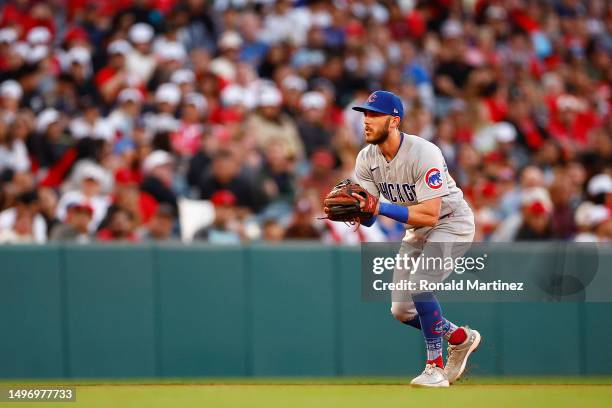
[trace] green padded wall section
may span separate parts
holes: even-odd
[[[337,373],[336,346],[336,323],[334,286],[333,249],[314,244],[295,246],[258,246],[250,248],[247,255],[250,268],[250,308],[252,371],[254,375],[272,376],[295,375],[315,376],[332,375]]]
[[[174,248],[156,248],[155,253],[155,267],[158,278],[159,325],[161,372],[163,376],[177,377],[184,376],[246,376],[248,372],[248,342],[247,319],[248,315],[246,277],[244,250],[236,247],[190,247],[178,246]]]
[[[75,378],[86,377],[118,377],[153,376],[157,374],[156,349],[157,340],[154,317],[152,249],[148,247],[107,245],[95,246],[71,247],[64,252],[64,263],[66,278],[66,316],[68,327],[69,360],[68,375]]]
[[[360,249],[314,244],[214,246],[105,245],[101,246],[0,246],[0,321],[4,325],[0,341],[0,378],[81,378],[247,376],[411,375],[423,368],[424,348],[419,331],[393,320],[388,302],[364,302],[361,297]],[[484,339],[469,369],[473,375],[551,375],[612,374],[612,352],[605,341],[612,336],[612,303],[460,303],[448,301],[443,303],[443,313],[456,324],[468,324],[480,330]],[[536,247],[513,248],[506,256],[526,271],[543,269],[550,260],[538,260]],[[601,250],[596,287],[589,292],[604,296],[603,286],[612,284],[612,252]],[[499,254],[495,256],[500,268],[510,268]]]
[[[31,377],[46,378],[62,377],[65,375],[63,358],[62,285],[60,254],[56,246],[26,247],[0,246],[0,320],[1,324],[0,341],[0,378],[27,378]]]

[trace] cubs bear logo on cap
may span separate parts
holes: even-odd
[[[404,113],[403,104],[399,97],[391,92],[379,90],[371,94],[364,105],[356,106],[351,109],[362,112],[367,111],[371,111],[380,113],[400,117],[402,120]]]

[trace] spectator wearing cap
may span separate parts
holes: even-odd
[[[66,217],[64,223],[57,224],[51,231],[50,237],[50,241],[61,242],[71,242],[83,244],[91,242],[91,235],[88,227],[92,219],[93,213],[93,209],[89,204],[85,203],[74,202],[68,205],[66,212]]]
[[[133,51],[131,46],[126,40],[115,40],[108,45],[107,50],[108,60],[107,65],[98,71],[95,78],[95,83],[105,104],[111,105],[121,90],[125,87],[129,86],[129,76],[126,67],[126,59]]]
[[[284,107],[295,119],[300,113],[301,108],[300,105],[302,95],[307,91],[308,85],[305,79],[300,76],[290,72],[281,80],[279,90],[281,91]]]
[[[307,157],[310,157],[315,150],[322,149],[331,149],[332,134],[324,125],[326,110],[326,101],[324,96],[319,92],[307,92],[301,98],[300,102],[301,114],[297,122],[298,131],[302,142],[304,146]]]
[[[200,198],[205,200],[210,199],[217,190],[228,190],[234,195],[238,206],[256,212],[261,209],[261,203],[256,199],[259,195],[250,181],[245,175],[241,174],[241,165],[237,156],[232,150],[220,148],[214,156],[210,169],[200,176],[198,187]]]
[[[172,207],[167,204],[160,204],[155,213],[140,232],[140,241],[145,242],[168,242],[174,240],[173,229],[176,216]]]
[[[67,209],[69,205],[76,202],[85,203],[93,209],[92,217],[89,227],[89,232],[94,232],[105,217],[111,201],[110,196],[106,193],[112,181],[111,177],[105,169],[99,165],[89,160],[82,160],[75,165],[72,171],[71,178],[71,183],[74,188],[66,190],[61,196],[57,206],[57,218],[62,222],[66,221]]]
[[[34,162],[34,167],[46,169],[53,165],[61,156],[66,147],[62,142],[65,127],[60,112],[52,108],[48,108],[39,113],[36,119],[36,132],[28,137],[27,143],[28,151]]]
[[[180,124],[179,120],[174,116],[181,99],[181,92],[179,86],[173,83],[166,83],[159,86],[155,93],[155,111],[144,114],[145,125],[151,133],[164,132],[174,132],[179,128]]]
[[[119,94],[117,100],[118,106],[111,113],[108,117],[108,122],[111,124],[118,134],[118,138],[124,138],[131,139],[135,125],[140,115],[144,99],[141,90],[134,88],[124,88]]]
[[[0,83],[0,106],[1,112],[0,120],[4,120],[5,122],[9,122],[17,114],[23,94],[23,90],[19,82],[10,79]]]
[[[32,52],[37,52],[35,48],[42,47],[47,48],[52,40],[52,35],[50,31],[46,27],[42,26],[37,26],[29,30],[26,36],[26,41],[30,46]],[[38,48],[42,50],[44,48]]]
[[[612,211],[612,177],[608,174],[602,173],[594,176],[588,181],[586,190],[589,198],[594,204],[605,205]]]
[[[491,242],[511,242],[515,240],[517,234],[523,223],[523,214],[532,203],[537,201],[540,202],[546,211],[542,212],[538,206],[533,207],[536,214],[539,210],[543,214],[547,214],[552,208],[552,204],[547,190],[542,185],[536,182],[537,178],[533,179],[534,185],[529,182],[524,173],[521,180],[525,184],[512,192],[512,206],[514,206],[514,200],[518,197],[518,206],[516,210],[513,210],[506,215],[502,211],[496,216],[501,221],[490,237]],[[532,187],[523,187],[531,184]]]
[[[66,61],[67,65],[65,71],[75,86],[76,91],[79,97],[93,100],[97,100],[99,98],[98,89],[95,84],[92,74],[92,68],[91,55],[89,49],[81,46],[77,46],[70,49],[66,55]]]
[[[181,112],[181,118],[178,128],[171,136],[172,147],[175,152],[182,156],[192,157],[199,149],[201,142],[203,131],[203,127],[202,123],[208,108],[206,100],[200,93],[190,93],[184,97]]]
[[[278,88],[265,86],[259,93],[257,102],[258,110],[248,118],[246,124],[246,131],[254,137],[257,144],[262,149],[272,141],[277,140],[283,140],[289,148],[290,155],[295,159],[299,160],[304,157],[304,148],[294,121],[281,110],[282,104],[282,96]]]
[[[78,25],[75,25],[68,29],[63,33],[64,36],[62,45],[64,49],[70,50],[74,47],[82,47],[88,49],[94,48],[92,43],[91,43],[89,34],[84,28]]]
[[[157,62],[153,54],[151,45],[155,34],[153,29],[149,24],[143,23],[136,23],[129,29],[128,38],[132,45],[134,50],[128,56],[126,62],[126,67],[129,73],[141,79],[143,83],[147,83],[152,76],[157,64]]]
[[[162,150],[155,150],[146,157],[143,163],[142,169],[144,178],[141,184],[141,190],[149,194],[156,199],[159,204],[164,203],[169,204],[178,214],[177,198],[175,193],[172,188],[173,184],[173,167],[174,161],[171,154]]]
[[[170,78],[170,82],[178,86],[182,97],[190,93],[195,91],[195,85],[196,79],[195,75],[193,71],[189,69],[180,69],[174,72],[173,72]]]
[[[187,54],[183,45],[178,42],[168,42],[154,51],[158,62],[155,70],[151,78],[148,83],[147,89],[156,89],[161,84],[169,82],[173,73],[183,68],[184,65],[187,58]]]
[[[612,213],[608,207],[601,205],[597,205],[587,201],[580,205],[576,212],[576,221],[581,232],[574,237],[574,241],[579,242],[610,242],[612,239]]]
[[[234,123],[241,124],[244,118],[255,103],[255,95],[251,89],[235,84],[225,86],[221,92],[221,105],[216,118],[211,118],[211,122],[222,124]]]
[[[221,36],[218,43],[219,55],[210,62],[210,71],[229,82],[233,82],[236,78],[236,66],[239,61],[241,48],[243,43],[243,41],[239,33],[235,31],[226,31]]]
[[[517,133],[516,128],[511,124],[507,122],[499,122],[494,127],[493,133],[495,138],[497,150],[507,158],[512,165],[513,168],[518,169],[523,168],[529,164],[529,157],[526,149],[522,146],[516,143]]]
[[[38,196],[35,190],[24,192],[17,196],[15,206],[0,212],[0,242],[32,242],[41,244],[46,242],[47,238],[47,230],[45,220],[39,212],[39,205]]]
[[[535,187],[529,190],[524,193],[522,198],[521,217],[521,223],[513,239],[516,241],[536,241],[549,240],[553,238],[553,234],[551,222],[552,210],[552,203],[547,189]]]
[[[238,209],[236,208],[237,202],[236,196],[229,190],[222,189],[213,193],[210,199],[214,207],[215,214],[214,219],[211,225],[198,229],[194,235],[194,240],[199,241],[206,241],[212,244],[239,244],[244,236],[244,232],[238,219],[239,215]]]

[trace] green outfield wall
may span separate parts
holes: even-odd
[[[394,321],[387,304],[362,302],[359,248],[307,245],[223,247],[211,246],[61,246],[0,246],[0,377],[13,379],[30,378],[73,378],[275,376],[411,375],[421,369],[424,357],[423,341],[418,331]],[[475,357],[471,373],[482,375],[581,375],[612,374],[612,303],[575,303],[445,303],[444,314],[455,322],[467,322],[481,331],[485,339]],[[612,277],[612,254],[610,250],[601,261]],[[520,266],[520,254],[511,255]]]

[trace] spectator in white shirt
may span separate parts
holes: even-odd
[[[36,191],[32,190],[23,193],[17,196],[15,206],[7,209],[0,213],[0,242],[24,243],[31,242],[41,244],[46,242],[47,238],[47,230],[45,220],[39,212],[39,208],[38,199]]]

